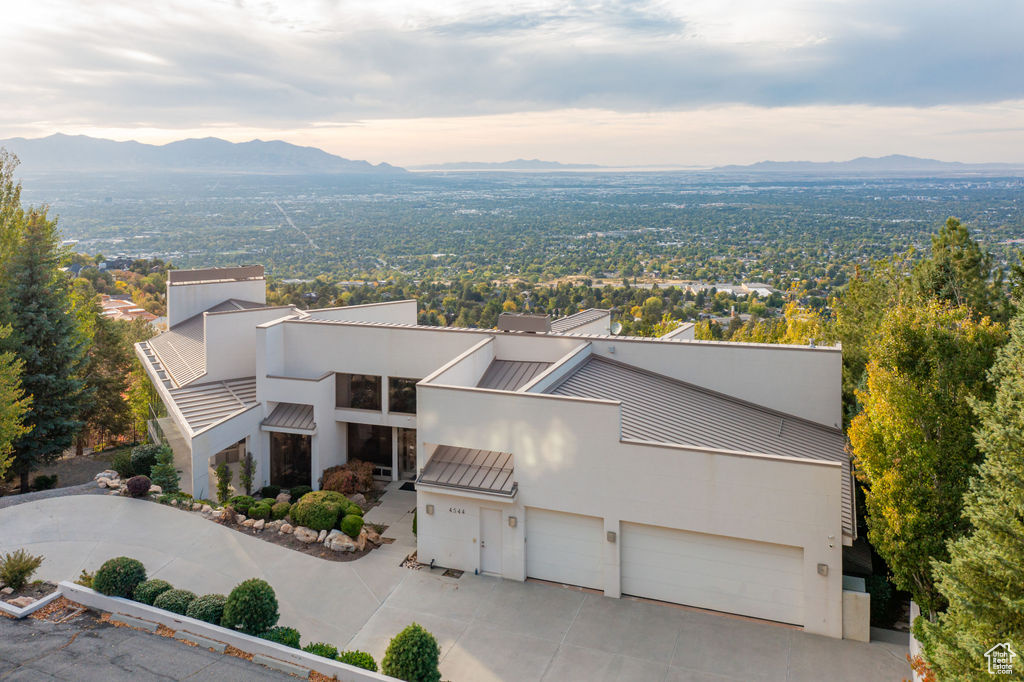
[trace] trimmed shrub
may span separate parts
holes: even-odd
[[[287,502],[276,502],[271,508],[271,516],[273,520],[282,520],[289,515],[291,504]]]
[[[259,520],[270,520],[272,512],[270,503],[261,503],[253,506],[249,509],[249,516],[254,519]]]
[[[378,665],[370,654],[362,651],[354,650],[343,652],[336,657],[337,661],[374,672],[378,672]]]
[[[361,516],[350,514],[343,517],[340,523],[340,530],[351,538],[358,538],[364,522]]]
[[[345,515],[354,515],[362,517],[364,513],[361,507],[354,503],[350,503],[346,508],[344,512]]]
[[[328,467],[324,472],[321,481],[321,489],[333,491],[346,495],[350,495],[357,492],[357,481],[356,474],[343,466]]]
[[[36,556],[29,554],[24,548],[9,553],[0,558],[0,582],[16,591],[21,589],[29,580],[44,560],[44,556]]]
[[[135,447],[131,451],[131,465],[134,471],[134,475],[143,475],[149,477],[153,466],[157,464],[157,460],[158,456],[165,446],[161,444],[144,444]]]
[[[305,485],[292,487],[289,491],[293,503],[299,500],[303,496],[311,492],[312,492],[312,487]]]
[[[146,572],[142,563],[137,560],[123,556],[110,559],[104,563],[96,573],[93,580],[93,589],[104,595],[122,597],[131,599],[137,586],[146,580]]]
[[[385,674],[409,682],[439,682],[440,676],[438,665],[440,652],[436,639],[424,628],[414,622],[393,638],[389,644],[385,656],[382,661],[381,671]]]
[[[178,493],[180,490],[180,477],[174,465],[172,450],[168,446],[163,446],[158,453],[156,457],[156,464],[152,467],[150,476],[153,484],[161,487],[163,493],[168,494]]]
[[[329,659],[335,659],[338,654],[337,648],[333,645],[321,642],[311,643],[302,648],[303,651],[317,655]]]
[[[239,495],[230,498],[227,502],[238,514],[248,515],[250,508],[255,505],[255,501],[253,497],[246,495]]]
[[[189,607],[198,597],[192,592],[182,589],[172,589],[164,592],[157,596],[153,603],[153,606],[181,615],[185,615]]]
[[[281,491],[281,487],[276,485],[270,485],[261,487],[260,494],[264,499],[273,500],[279,495]]]
[[[139,584],[134,590],[133,599],[139,602],[149,605],[153,605],[155,600],[163,593],[173,589],[173,587],[169,582],[159,579],[149,579]]]
[[[131,452],[126,449],[115,454],[111,461],[111,468],[118,472],[119,477],[123,480],[127,480],[136,474],[131,461],[132,457]]]
[[[128,479],[126,484],[129,495],[134,498],[144,497],[148,492],[151,486],[151,481],[146,475],[138,475]]]
[[[344,466],[355,473],[356,477],[358,492],[366,493],[375,490],[374,470],[375,465],[371,462],[354,459],[348,461]]]
[[[57,486],[58,477],[55,473],[54,475],[37,475],[32,482],[32,488],[36,491],[50,490]]]
[[[417,534],[417,519],[418,509],[414,511],[414,516],[412,522],[412,531],[415,537]]]
[[[284,626],[277,626],[259,634],[260,638],[279,643],[296,649],[300,648],[300,641],[301,637],[299,631],[293,628]]]
[[[197,598],[189,604],[188,608],[185,615],[192,618],[216,625],[220,625],[222,618],[227,596],[220,594],[207,594]]]
[[[256,635],[267,631],[276,625],[279,618],[278,605],[274,589],[262,579],[252,578],[241,583],[232,590],[225,604],[221,625],[230,629],[239,630],[247,634]]]
[[[339,519],[342,510],[348,506],[349,502],[342,494],[332,491],[319,491],[308,493],[292,506],[289,513],[297,525],[309,527],[314,530],[329,530],[334,528]]]

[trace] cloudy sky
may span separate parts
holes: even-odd
[[[1024,162],[1024,3],[1011,0],[699,0],[680,2],[535,0],[530,2],[370,0],[182,0],[118,3],[99,0],[25,0],[5,3],[0,36],[0,138],[64,132],[159,143],[187,137],[213,135],[239,141],[258,137],[314,145],[344,156],[406,165],[455,160],[495,161],[521,157],[621,165],[746,163],[769,158],[826,160],[900,153],[954,160]]]

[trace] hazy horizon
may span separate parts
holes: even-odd
[[[0,28],[0,87],[0,137],[40,137],[56,132],[155,143],[208,135],[230,140],[277,139],[318,148],[348,158],[410,166],[464,161],[495,162],[526,158],[617,166],[748,164],[764,160],[828,161],[896,154],[970,163],[1024,162],[1024,48],[1017,31],[1024,22],[1024,5],[984,0],[969,4],[837,0],[822,3],[737,1],[568,3],[540,0],[521,5],[469,0],[433,5],[314,0],[278,2],[171,0],[144,7],[105,1],[83,6],[70,0],[41,0],[10,7]]]

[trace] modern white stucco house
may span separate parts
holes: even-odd
[[[841,424],[841,349],[693,341],[692,330],[678,330],[663,340],[611,336],[608,311],[584,311],[531,332],[417,326],[416,301],[304,311],[291,307],[266,307],[262,267],[170,272],[167,291],[169,330],[136,348],[169,413],[163,424],[194,496],[210,496],[210,467],[247,449],[256,457],[259,484],[316,485],[323,469],[356,458],[374,462],[381,477],[416,480],[419,561],[439,566],[490,573],[514,580],[532,578],[591,588],[611,597],[631,595],[794,624],[823,635],[842,637],[842,548],[854,540],[853,487]]]

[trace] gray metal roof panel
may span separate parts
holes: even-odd
[[[597,356],[593,356],[548,392],[560,395],[621,401],[622,438],[678,445],[836,462],[843,466],[842,498],[844,507],[843,530],[853,536],[853,490],[845,438],[841,431],[625,364]]]
[[[566,333],[574,329],[599,319],[604,316],[610,314],[610,310],[598,309],[592,308],[552,321],[550,330],[554,333]]]
[[[172,401],[185,418],[189,427],[193,432],[197,432],[236,413],[244,411],[256,405],[256,381],[254,376],[249,378],[190,385],[185,387],[169,389],[169,393]]]
[[[552,363],[544,362],[497,360],[492,361],[478,383],[477,387],[497,390],[516,391],[550,367]]]
[[[316,429],[313,406],[305,404],[287,403],[282,402],[277,405],[268,417],[263,420],[260,426],[274,428],[284,428],[311,431]]]
[[[418,479],[420,483],[501,494],[510,496],[515,494],[516,485],[513,479],[514,472],[513,457],[511,453],[454,447],[442,445],[438,447],[431,456]]]

